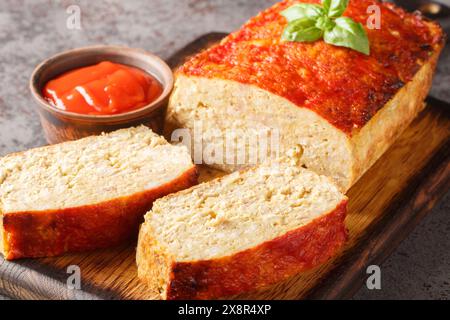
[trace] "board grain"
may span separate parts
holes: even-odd
[[[381,264],[400,243],[426,215],[440,198],[450,189],[450,105],[429,97],[427,101],[428,106],[388,151],[361,179],[348,193],[349,199],[349,214],[346,221],[350,234],[349,240],[344,249],[337,256],[327,263],[302,275],[295,276],[281,283],[265,289],[233,297],[237,299],[333,299],[350,298],[353,294],[365,282],[367,266],[375,264]],[[156,295],[148,290],[137,278],[135,259],[135,242],[119,248],[80,254],[71,254],[55,258],[7,262],[0,256],[0,294],[19,299],[156,299]],[[202,37],[174,56],[169,62],[174,67],[183,62],[186,57],[206,47],[222,38],[224,34],[214,33]],[[69,266],[79,266],[82,278],[80,291],[68,289],[67,282],[70,275],[67,271]],[[221,173],[203,168],[201,180],[207,180]]]

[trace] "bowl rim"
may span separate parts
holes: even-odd
[[[156,55],[141,48],[134,48],[118,45],[95,45],[76,48],[60,52],[43,61],[36,66],[31,75],[29,82],[29,87],[33,97],[46,111],[72,119],[77,120],[104,123],[115,121],[133,120],[156,110],[163,104],[172,92],[174,85],[174,76],[172,70],[166,62]],[[36,78],[44,69],[56,61],[65,57],[83,52],[96,51],[102,51],[101,50],[110,51],[118,50],[117,54],[124,56],[135,54],[140,54],[155,61],[161,68],[168,83],[163,83],[160,78],[158,80],[163,87],[163,91],[159,97],[149,104],[138,109],[123,113],[108,115],[91,115],[72,112],[59,109],[50,104],[42,95],[37,85]],[[127,65],[143,69],[131,63]]]

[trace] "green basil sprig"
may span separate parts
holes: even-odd
[[[322,0],[322,5],[314,4],[304,4],[304,3],[293,5],[280,13],[288,20],[288,25],[283,32],[282,39],[287,41],[298,42],[313,42],[323,38],[325,42],[332,45],[346,47],[368,55],[370,54],[370,44],[365,30],[362,24],[356,22],[350,18],[342,16],[348,5],[349,0]]]

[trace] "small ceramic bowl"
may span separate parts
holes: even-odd
[[[158,57],[143,50],[117,46],[93,46],[67,51],[54,56],[40,64],[33,72],[30,82],[30,90],[37,104],[40,117],[47,141],[51,144],[78,139],[92,135],[97,135],[103,132],[110,132],[122,128],[141,125],[146,125],[156,132],[161,134],[169,95],[173,88],[174,81],[172,72],[168,65]],[[157,100],[142,108],[125,113],[114,115],[87,115],[59,110],[46,101],[42,95],[42,91],[47,82],[68,71],[87,66],[96,64],[103,61],[109,61],[127,65],[138,68],[154,76],[163,85],[163,93]]]

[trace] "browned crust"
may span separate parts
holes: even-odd
[[[4,239],[4,247],[2,252],[7,260],[56,256],[68,252],[77,252],[109,247],[118,245],[136,236],[144,215],[151,207],[155,200],[168,194],[188,188],[198,183],[198,169],[194,166],[177,178],[170,182],[156,188],[129,196],[115,199],[98,204],[58,210],[39,211],[8,213],[1,216],[3,225],[0,234]]]
[[[3,216],[1,212],[1,206],[0,208],[0,253],[4,254],[3,253],[8,250],[7,249],[6,239],[3,230]]]
[[[225,297],[266,287],[283,280],[291,276],[315,267],[323,263],[336,254],[346,241],[348,235],[345,223],[347,200],[344,200],[330,213],[317,219],[306,225],[277,238],[228,257],[204,261],[186,262],[176,262],[160,248],[142,242],[139,250],[144,258],[144,254],[156,257],[153,262],[158,261],[166,266],[155,264],[148,265],[149,261],[139,260],[139,267],[145,267],[138,275],[155,287],[158,270],[164,273],[159,275],[159,281],[166,279],[166,288],[152,288],[163,291],[163,297],[169,300],[210,299]],[[147,236],[144,240],[152,236]]]
[[[158,243],[157,239],[154,236],[154,232],[150,225],[145,222],[141,227],[139,234],[136,256],[136,261],[138,269],[138,276],[147,286],[150,291],[158,298],[165,296],[165,291],[170,275],[170,267],[174,258],[169,254],[164,246]]]
[[[442,47],[439,47],[433,54],[420,71],[416,73],[415,78],[399,91],[394,98],[390,101],[371,119],[369,123],[350,139],[354,150],[353,156],[355,160],[350,185],[345,189],[347,190],[358,181],[361,176],[380,158],[410,125],[420,112],[424,109],[425,105],[424,101],[432,85],[434,71],[438,62]]]
[[[306,42],[296,42],[282,41],[282,35],[288,21],[280,14],[283,10],[297,3],[320,3],[320,0],[284,0],[265,10],[251,19],[239,30],[231,34],[218,44],[192,58],[181,67],[179,72],[187,76],[194,76],[212,79],[219,78],[256,86],[271,93],[285,98],[297,106],[310,109],[340,130],[350,136],[368,123],[379,110],[407,83],[411,81],[416,73],[432,54],[443,46],[445,35],[437,23],[429,21],[419,14],[408,13],[395,5],[375,0],[351,0],[344,14],[365,26],[370,14],[367,10],[368,6],[377,5],[382,15],[382,27],[377,29],[365,28],[370,42],[371,52],[369,56],[335,46],[331,46],[322,41]]]

